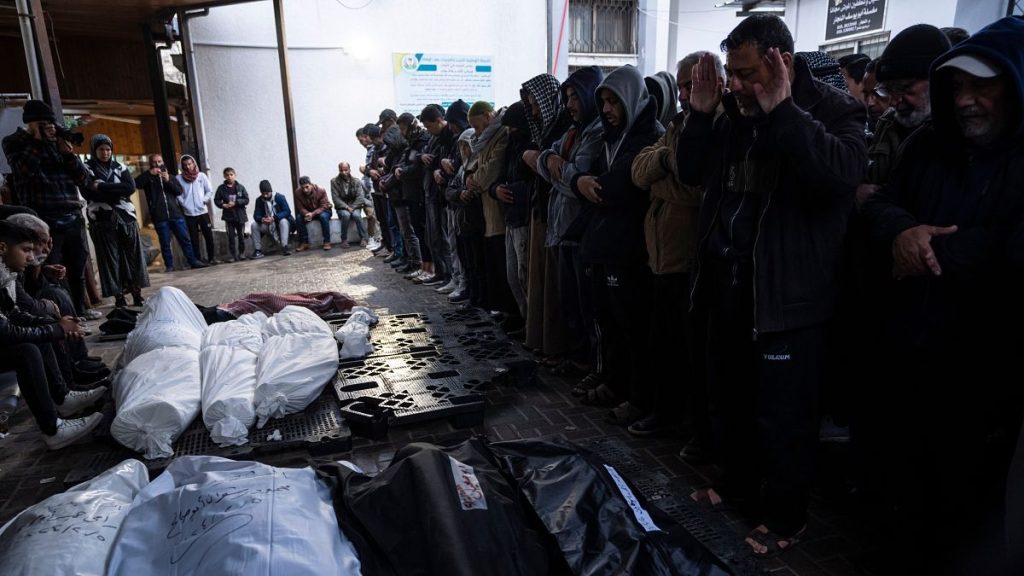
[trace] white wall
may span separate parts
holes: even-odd
[[[349,161],[354,168],[363,162],[365,153],[354,137],[355,129],[376,120],[381,109],[394,106],[392,52],[422,52],[492,55],[495,99],[502,106],[518,100],[521,82],[547,70],[547,3],[543,0],[490,0],[481,3],[456,0],[378,0],[359,10],[347,9],[333,0],[303,0],[284,4],[300,170],[327,189],[340,161]],[[209,17],[191,20],[205,125],[207,155],[212,180],[219,184],[222,167],[234,166],[242,183],[255,195],[260,180],[267,179],[291,201],[291,183],[272,2],[262,1],[211,9]]]
[[[965,29],[972,34],[1006,15],[1007,0],[960,0],[956,8],[954,25]]]
[[[668,49],[669,48],[668,67],[674,75],[676,63],[688,54],[703,50],[720,53],[719,47],[723,39],[742,21],[734,15],[740,9],[736,7],[722,8],[713,7],[719,0],[675,0],[672,4]]]
[[[884,20],[884,30],[891,31],[892,37],[904,29],[915,24],[924,23],[931,24],[938,27],[953,26],[955,13],[957,9],[958,0],[888,0]],[[827,6],[828,0],[788,0],[786,8],[786,21],[793,33],[797,51],[816,51],[825,41]],[[979,0],[961,0],[961,4]]]

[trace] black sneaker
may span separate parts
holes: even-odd
[[[122,308],[127,307],[127,302],[126,298],[122,295],[123,296],[119,296],[115,297],[115,307],[118,308]]]
[[[675,431],[678,428],[676,423],[660,415],[652,413],[633,422],[627,429],[630,434],[639,437],[648,437]]]
[[[200,269],[205,268],[208,266],[200,261],[197,261],[189,266],[192,269]]]
[[[450,280],[448,278],[443,276],[433,275],[422,282],[422,286],[432,286],[444,284]]]
[[[394,253],[392,253],[392,254],[383,259],[383,262],[389,264],[397,260],[399,260],[399,257]]]
[[[265,256],[263,252],[259,250],[256,250],[252,256],[251,258],[254,259],[259,259],[264,257]]]

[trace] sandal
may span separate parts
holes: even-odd
[[[592,372],[588,374],[575,385],[571,391],[571,394],[576,397],[585,397],[589,391],[597,387],[602,383],[604,379],[602,374],[596,372]]]
[[[564,359],[554,366],[548,366],[548,372],[553,375],[574,377],[583,376],[589,373],[589,368],[581,368],[574,362],[568,359]]]
[[[581,398],[581,403],[585,405],[598,406],[610,406],[616,402],[617,396],[615,392],[608,386],[603,383],[592,389],[587,390],[586,395]]]
[[[694,490],[689,496],[691,500],[692,500],[703,507],[717,510],[722,508],[724,505],[724,501],[714,488],[708,487],[710,488],[702,488]]]
[[[633,405],[629,401],[625,401],[616,406],[609,411],[605,417],[605,421],[612,424],[623,426],[628,426],[647,414],[643,410]]]
[[[770,558],[776,556],[785,551],[790,549],[798,544],[806,531],[806,525],[802,528],[794,535],[787,537],[780,536],[769,529],[764,525],[759,525],[747,534],[745,541],[751,548],[752,555],[758,558]]]
[[[547,356],[540,361],[542,365],[547,368],[553,368],[557,366],[564,361],[562,357],[556,356]]]

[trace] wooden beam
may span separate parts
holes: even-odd
[[[284,106],[287,140],[292,180],[291,190],[295,190],[298,186],[300,175],[293,107],[290,80],[284,14],[283,0],[274,0],[275,20],[276,27],[281,80]]]
[[[55,70],[50,45],[49,36],[45,22],[45,16],[41,4],[41,0],[29,0],[32,17],[32,24],[35,38],[38,61],[41,71],[45,99],[52,109],[56,118],[60,120],[61,125],[63,125],[63,112],[60,94],[60,90]]]

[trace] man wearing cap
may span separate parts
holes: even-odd
[[[75,307],[80,315],[86,314],[85,269],[89,253],[78,187],[85,184],[89,171],[74,152],[73,145],[56,134],[56,118],[51,108],[44,102],[30,99],[24,106],[22,119],[25,125],[3,139],[2,147],[12,171],[14,196],[17,203],[33,209],[49,225],[53,244],[47,263],[53,265],[63,265],[66,269],[66,278]]]
[[[296,204],[296,210],[299,220],[298,232],[300,244],[295,251],[300,252],[309,249],[309,239],[308,224],[317,219],[320,223],[323,241],[323,250],[327,251],[332,249],[331,242],[330,225],[332,205],[324,188],[311,182],[309,176],[301,176],[299,182],[299,188],[295,190],[294,197]]]
[[[264,257],[262,249],[262,234],[269,234],[282,246],[282,255],[286,256],[290,255],[289,246],[289,234],[294,226],[294,221],[291,210],[284,195],[279,193],[274,193],[269,180],[264,180],[259,183],[260,197],[255,202],[251,232],[254,248],[253,260]]]
[[[950,48],[949,40],[938,28],[925,24],[918,24],[903,30],[893,38],[875,65],[876,91],[884,98],[890,98],[891,109],[880,117],[872,145],[868,152],[869,165],[866,182],[873,185],[883,184],[899,158],[900,144],[915,130],[930,120],[931,114],[928,73],[931,63]],[[876,189],[861,187],[857,192],[858,203]]]
[[[897,527],[901,541],[895,556],[914,563],[898,573],[945,574],[1004,574],[999,563],[1007,557],[1002,522],[1005,489],[1019,489],[1019,482],[1007,484],[1006,470],[1021,421],[1022,389],[1013,377],[1006,381],[998,376],[1018,371],[1019,340],[1013,337],[1024,323],[1021,299],[1024,275],[1024,46],[1024,20],[1006,17],[986,27],[936,59],[930,70],[932,122],[909,137],[888,184],[866,201],[863,210],[891,273],[882,303],[883,339],[871,349],[884,355],[885,427],[881,444],[891,457],[886,475],[896,481],[884,491],[895,498],[896,524],[883,517],[879,523]],[[916,550],[906,551],[905,537],[911,537]]]

